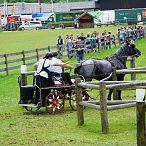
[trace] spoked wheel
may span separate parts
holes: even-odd
[[[53,114],[61,112],[63,109],[64,111],[64,98],[63,93],[62,95],[60,91],[52,91],[46,98],[45,102],[45,106],[47,111],[49,114]]]
[[[76,96],[75,91],[71,91],[73,92],[70,94],[69,102],[70,106],[72,109],[73,110],[77,110]],[[81,93],[82,92],[81,94],[83,102],[84,101],[88,101],[89,99],[89,95],[85,89],[82,89]]]
[[[28,111],[36,111],[40,109],[40,107],[33,107],[25,106],[24,108]]]
[[[81,82],[85,82],[85,78],[81,75],[72,75],[71,78],[72,83],[74,83],[76,78],[80,78],[81,80]]]

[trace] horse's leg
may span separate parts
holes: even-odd
[[[120,75],[117,77],[118,81],[124,81],[124,76],[126,75]],[[122,100],[121,95],[121,90],[117,90],[118,100]]]
[[[122,100],[121,95],[121,90],[117,90],[118,100]]]
[[[113,92],[113,89],[110,89],[108,95],[107,100],[111,100],[111,96]]]

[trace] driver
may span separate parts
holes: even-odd
[[[72,85],[70,74],[67,72],[63,72],[63,67],[66,68],[70,68],[72,67],[68,64],[66,64],[62,67],[63,66],[51,66],[50,65],[49,70],[53,76],[60,77],[62,78],[60,79],[64,82],[70,84],[68,85]],[[53,64],[55,62],[61,64],[63,63],[64,64],[62,60],[58,59],[58,52],[52,52],[52,56],[53,56],[51,60]]]

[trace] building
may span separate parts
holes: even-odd
[[[80,15],[80,16],[76,18],[75,23],[77,26],[75,27],[80,28],[94,28],[94,16],[90,15],[90,14],[86,12]]]
[[[146,22],[146,9],[144,8],[137,8],[133,9],[125,9],[115,10],[115,21],[118,23],[123,23],[132,24],[136,24],[140,22]]]

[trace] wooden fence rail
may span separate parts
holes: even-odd
[[[117,75],[120,74],[131,74],[131,80],[136,80],[136,74],[146,73],[146,67],[135,68],[135,63],[136,62],[132,61],[130,66],[133,66],[133,68],[125,69],[118,70],[115,68],[112,69],[112,78],[115,82],[117,79]],[[117,95],[116,88],[113,87],[113,99],[117,100]],[[129,88],[128,85],[127,88]],[[131,59],[134,60],[136,59]],[[140,86],[139,84],[138,86]]]

